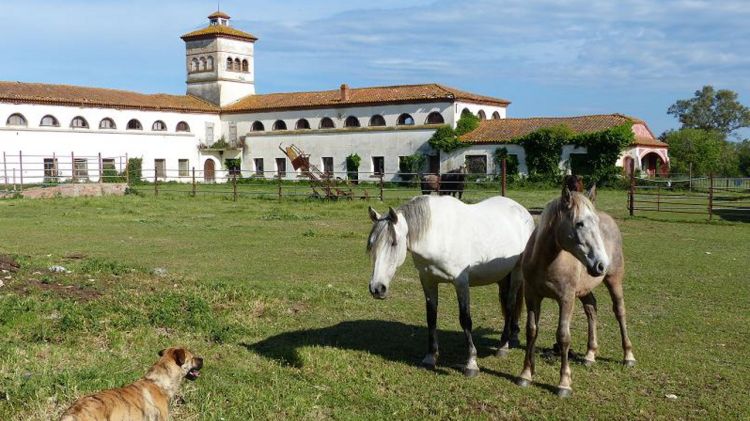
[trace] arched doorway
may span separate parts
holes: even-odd
[[[661,156],[654,152],[649,152],[641,158],[641,171],[651,177],[668,173],[668,169],[661,157]]]
[[[207,182],[214,182],[215,180],[215,164],[213,160],[211,159],[207,159],[204,164],[204,181]]]

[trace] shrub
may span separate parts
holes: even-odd
[[[142,183],[142,158],[129,158],[127,164],[127,172],[130,185],[131,184],[138,184]]]

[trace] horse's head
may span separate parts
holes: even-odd
[[[558,243],[562,248],[572,254],[584,265],[591,276],[602,276],[608,268],[610,261],[604,245],[598,215],[593,204],[596,193],[595,185],[585,194],[570,191],[567,185],[563,187],[559,210],[559,218],[556,235]]]
[[[369,289],[374,298],[383,299],[387,296],[389,285],[394,276],[397,269],[405,260],[407,253],[407,236],[408,230],[406,221],[391,207],[385,216],[379,215],[373,208],[369,206],[369,214],[373,224],[368,240],[367,249],[371,256],[373,268]]]

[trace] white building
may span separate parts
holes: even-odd
[[[279,146],[293,144],[310,154],[310,162],[322,170],[344,176],[346,156],[356,153],[362,158],[359,171],[372,174],[384,173],[391,179],[398,171],[400,157],[420,153],[429,156],[427,172],[445,171],[461,166],[467,156],[487,155],[486,161],[491,163],[491,152],[504,140],[468,135],[463,138],[473,145],[454,153],[441,156],[426,143],[437,127],[446,124],[454,126],[463,111],[468,110],[484,120],[476,133],[502,132],[509,101],[470,93],[436,84],[351,88],[344,84],[338,89],[314,92],[255,94],[254,58],[255,36],[231,27],[227,14],[217,12],[209,16],[209,26],[181,36],[186,44],[187,95],[149,95],[108,89],[18,82],[0,82],[0,151],[4,152],[0,179],[38,183],[42,177],[61,179],[96,179],[104,165],[122,171],[125,158],[142,158],[144,177],[189,180],[195,167],[201,180],[220,181],[226,176],[226,159],[240,159],[243,177],[280,175],[290,179],[298,176]],[[627,154],[636,159],[638,169],[649,149],[636,144]],[[650,146],[664,162],[668,162],[665,145],[655,140]],[[644,123],[642,131],[653,138]]]

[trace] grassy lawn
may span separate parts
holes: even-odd
[[[624,192],[600,191],[599,206],[616,216],[624,235],[627,268],[625,296],[637,368],[622,369],[619,333],[606,289],[598,289],[600,359],[593,368],[573,364],[574,396],[562,401],[548,390],[558,382],[559,360],[544,353],[539,359],[535,385],[525,390],[512,384],[522,367],[523,351],[515,349],[507,359],[493,356],[502,321],[495,287],[472,289],[472,308],[481,374],[475,379],[465,379],[458,368],[465,358],[465,348],[459,327],[455,292],[443,286],[439,318],[441,357],[436,373],[417,368],[426,348],[424,299],[410,260],[398,272],[388,301],[374,301],[366,290],[371,267],[364,250],[370,224],[366,210],[369,203],[381,210],[400,201],[390,194],[386,202],[283,200],[241,197],[236,203],[228,199],[232,193],[187,198],[185,192],[161,192],[157,199],[147,185],[136,195],[116,198],[1,201],[0,253],[12,256],[21,266],[15,273],[2,261],[0,302],[0,419],[55,419],[77,396],[134,381],[156,360],[156,351],[171,345],[185,345],[206,359],[202,377],[183,385],[180,398],[172,406],[173,418],[190,420],[303,419],[533,418],[576,419],[688,418],[749,419],[750,347],[750,286],[747,266],[750,259],[750,224],[722,222],[707,224],[704,217],[652,214],[646,217],[627,218]],[[539,346],[547,349],[553,344],[557,310],[551,301],[543,302]],[[550,191],[511,191],[509,195],[528,207],[540,207],[558,192]],[[573,321],[573,348],[585,351],[586,323],[580,304]],[[51,273],[47,267],[62,264],[71,273]]]

